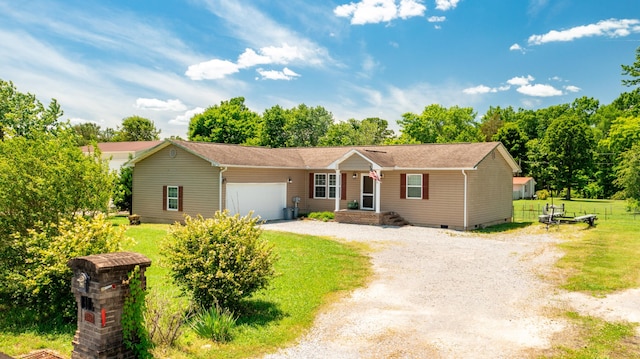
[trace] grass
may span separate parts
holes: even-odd
[[[173,348],[162,347],[154,349],[153,353],[155,357],[187,358],[237,358],[252,357],[273,351],[296,339],[310,327],[318,311],[325,305],[340,298],[346,292],[364,284],[371,273],[369,258],[361,254],[362,248],[325,238],[279,232],[265,231],[262,236],[272,243],[279,257],[275,265],[278,275],[267,289],[255,294],[245,304],[248,313],[239,317],[230,342],[223,344],[201,338],[187,326],[184,334]],[[70,356],[75,325],[59,326],[44,326],[38,325],[15,327],[7,315],[0,315],[0,352],[15,356],[41,349],[55,350],[64,356]],[[162,263],[159,245],[169,229],[169,225],[151,224],[128,227],[126,234],[137,241],[125,250],[140,252],[152,260],[152,265],[146,271],[148,287],[175,301],[189,301],[170,280],[169,271]],[[128,223],[126,217],[114,217],[113,225],[124,225]]]
[[[640,357],[640,348],[638,339],[634,337],[636,325],[628,323],[620,322],[611,323],[598,318],[587,316],[583,316],[575,312],[567,312],[563,314],[577,329],[576,333],[568,338],[563,339],[565,343],[556,345],[549,351],[551,355],[545,355],[544,358],[576,359],[611,358],[628,359]]]

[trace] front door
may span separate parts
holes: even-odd
[[[375,187],[374,184],[374,180],[370,177],[369,177],[368,173],[361,174],[362,181],[361,184],[361,204],[360,208],[367,210],[374,210],[374,205],[375,201],[374,194]]]

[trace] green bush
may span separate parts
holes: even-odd
[[[265,288],[275,273],[273,266],[276,256],[271,245],[260,238],[262,231],[259,225],[259,218],[249,215],[242,217],[238,215],[230,216],[227,211],[223,212],[217,211],[213,218],[204,219],[201,215],[196,218],[185,216],[185,225],[176,224],[172,226],[161,250],[171,271],[171,275],[179,287],[186,293],[190,295],[198,306],[208,308],[218,305],[223,308],[236,309],[242,299],[248,297],[257,290]]]
[[[192,321],[191,326],[195,333],[201,337],[219,342],[229,342],[232,338],[232,330],[235,328],[237,319],[231,311],[227,309],[222,309],[216,306],[211,308],[208,310],[203,310],[196,314]]]
[[[329,221],[334,220],[335,216],[334,212],[326,211],[322,212],[314,212],[310,213],[308,217],[311,219],[314,219],[319,220],[325,222]]]
[[[545,200],[551,197],[549,190],[544,189],[536,192],[537,199],[541,200]]]
[[[8,301],[10,308],[35,312],[39,320],[60,319],[69,322],[75,319],[77,311],[75,299],[70,289],[70,281],[73,275],[67,263],[71,258],[95,254],[119,251],[125,243],[124,227],[115,227],[101,214],[93,218],[75,217],[73,221],[64,219],[58,225],[50,224],[41,228],[30,229],[25,236],[17,233],[12,236],[13,246],[20,249],[25,254],[21,265],[10,268],[2,268],[0,275],[3,282],[0,291],[3,299]]]

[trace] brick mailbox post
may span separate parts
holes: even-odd
[[[144,289],[146,285],[145,269],[151,265],[151,260],[141,254],[129,252],[120,252],[79,257],[70,260],[67,265],[73,270],[72,290],[77,301],[78,321],[78,328],[74,337],[72,359],[88,358],[105,359],[117,358],[122,359],[134,358],[133,353],[124,346],[121,322],[125,298],[129,292],[128,275],[136,266],[140,267],[141,282]]]

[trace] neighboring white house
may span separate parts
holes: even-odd
[[[513,199],[530,199],[534,197],[535,193],[535,189],[536,181],[531,177],[513,177]]]
[[[134,157],[147,150],[163,142],[164,141],[134,141],[130,142],[108,142],[98,143],[97,145],[101,152],[101,158],[109,160],[109,166],[111,171],[119,171],[122,165],[126,163],[129,159],[129,155]],[[90,146],[83,146],[81,150],[85,153],[90,153],[94,151],[93,146],[89,145]]]

